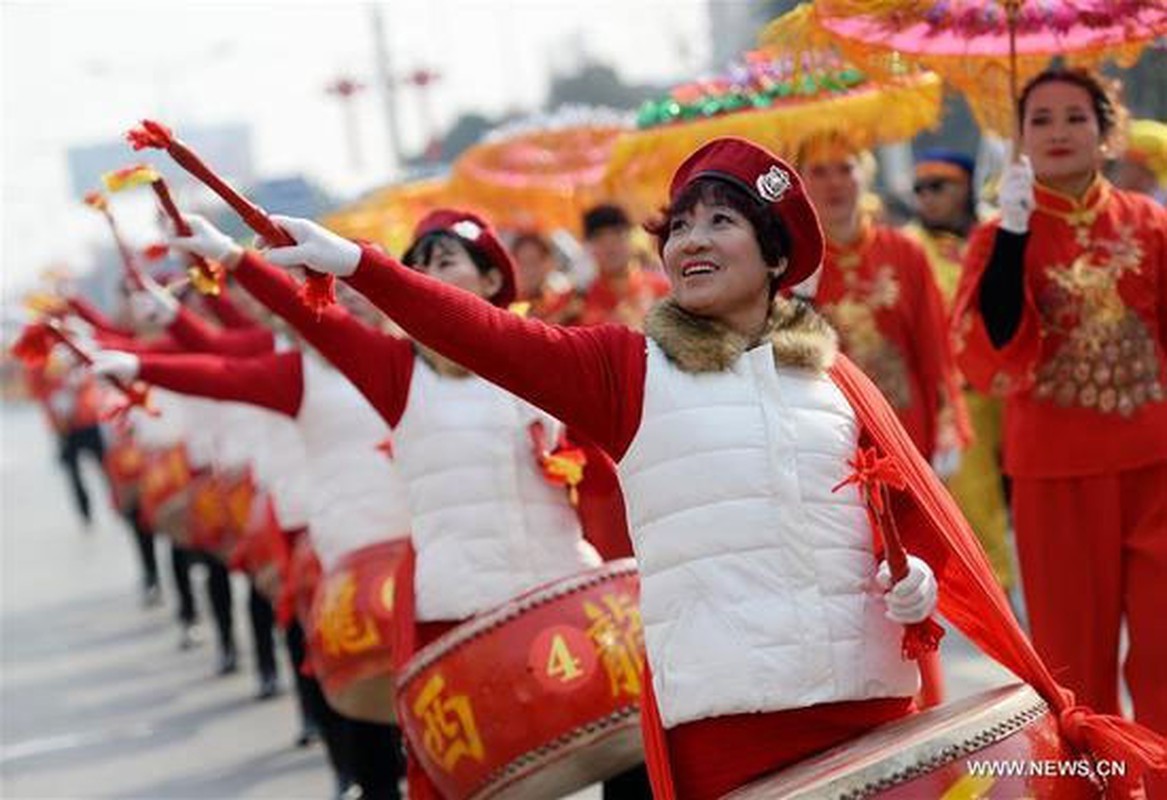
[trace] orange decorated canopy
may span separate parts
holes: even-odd
[[[449,189],[458,206],[478,209],[499,228],[562,228],[579,232],[582,213],[593,205],[613,199],[604,185],[605,170],[617,139],[631,127],[631,121],[625,114],[607,109],[567,105],[553,113],[530,118],[492,132],[484,141],[467,150],[454,164]]]
[[[638,128],[617,140],[605,180],[609,191],[634,214],[644,219],[664,205],[672,173],[690,153],[716,136],[738,136],[750,139],[782,156],[792,157],[803,141],[826,130],[845,130],[863,147],[906,139],[938,123],[941,107],[941,84],[935,75],[917,71],[877,84],[827,50],[806,56],[797,63],[789,57],[758,52],[748,53],[724,75],[675,87],[667,97],[647,102],[640,110]]]

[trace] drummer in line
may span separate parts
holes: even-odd
[[[913,556],[906,576],[893,587],[875,549],[875,536],[860,491],[847,483],[858,448],[876,443],[885,454],[911,467],[908,493],[934,499],[940,491],[877,390],[840,356],[832,329],[808,305],[774,297],[818,268],[824,250],[821,229],[797,175],[782,161],[747,141],[723,138],[692,155],[674,178],[668,215],[657,228],[672,296],[649,316],[644,335],[616,325],[568,330],[513,316],[463,292],[425,275],[303,220],[280,220],[300,245],[267,251],[268,260],[279,265],[307,262],[315,269],[341,275],[423,343],[555,414],[586,434],[619,462],[641,577],[641,605],[655,697],[644,704],[647,757],[658,797],[711,798],[910,711],[919,680],[915,665],[900,658],[902,625],[925,621],[937,603],[937,582],[927,562]],[[904,510],[895,520],[906,540],[917,540],[921,523]]]
[[[361,391],[392,429],[391,452],[408,487],[415,555],[413,610],[400,610],[415,622],[411,651],[429,643],[467,619],[537,585],[599,565],[601,556],[585,539],[567,491],[549,481],[541,469],[542,449],[532,445],[538,429],[547,448],[555,446],[562,425],[548,414],[494,386],[436,352],[366,326],[336,306],[316,321],[291,321]],[[498,308],[506,308],[515,298],[514,264],[491,227],[476,215],[442,209],[423,219],[403,260],[420,271]],[[189,217],[195,235],[173,240],[177,246],[220,259],[255,296],[270,307],[295,302],[295,289],[281,272],[256,254],[242,249],[200,217]],[[438,793],[412,758],[407,775],[410,797],[433,797]]]

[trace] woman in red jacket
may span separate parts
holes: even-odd
[[[1020,95],[1023,159],[1009,167],[1001,183],[1001,217],[973,234],[954,314],[954,335],[961,368],[977,388],[1005,396],[1004,467],[1012,477],[1016,541],[1034,641],[1046,661],[1082,699],[1100,711],[1119,713],[1119,630],[1125,617],[1131,645],[1123,667],[1138,721],[1160,732],[1167,732],[1167,470],[1167,213],[1146,197],[1116,190],[1099,173],[1120,110],[1097,79],[1086,72],[1053,70],[1035,77]]]

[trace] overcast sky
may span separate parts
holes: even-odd
[[[83,268],[90,244],[107,236],[97,215],[83,208],[67,184],[66,147],[114,140],[140,118],[153,115],[177,127],[199,123],[244,122],[252,126],[254,153],[260,174],[306,173],[332,187],[351,189],[383,182],[391,175],[383,116],[372,91],[358,100],[359,128],[366,160],[366,172],[355,176],[348,165],[340,106],[322,88],[340,74],[373,81],[373,38],[368,4],[353,2],[217,2],[185,0],[142,2],[73,2],[0,0],[3,108],[0,210],[4,290],[25,285],[51,260],[67,260]],[[440,129],[468,110],[493,115],[510,109],[533,110],[544,100],[552,69],[570,67],[584,53],[611,64],[630,82],[679,80],[701,69],[709,54],[706,0],[391,0],[381,3],[394,68],[399,73],[425,66],[441,72],[442,80],[431,93],[433,112]],[[423,140],[416,93],[406,89],[400,101],[401,125],[406,152],[415,152]],[[126,224],[133,236],[147,236],[144,217],[129,215]]]

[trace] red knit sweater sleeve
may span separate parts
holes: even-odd
[[[190,354],[176,355],[148,354],[141,356],[139,376],[147,382],[179,393],[217,400],[237,402],[261,407],[293,417],[299,413],[304,393],[302,354],[298,350],[246,358],[232,358],[209,354]]]
[[[98,331],[93,339],[104,349],[119,350],[138,354],[147,353],[167,353],[174,354],[187,352],[183,346],[168,335],[155,336],[149,339],[144,339],[133,336],[123,336],[111,333],[105,333]]]
[[[256,299],[291,325],[334,366],[353,383],[392,428],[399,422],[406,406],[414,361],[414,352],[410,342],[364,324],[339,304],[333,304],[318,315],[301,301],[295,282],[284,272],[262,260],[256,253],[248,251],[234,272],[236,280]]]
[[[119,325],[93,305],[83,298],[79,297],[69,297],[68,303],[72,311],[79,317],[91,325],[98,331],[115,334],[120,336],[133,337],[135,331]]]
[[[645,337],[623,326],[605,325],[587,328],[565,328],[518,317],[472,295],[415,272],[367,246],[357,270],[347,281],[422,343],[507,390],[546,410],[573,428],[578,429],[618,461],[624,454],[640,423],[646,367]]]
[[[178,315],[168,328],[168,332],[188,350],[237,357],[257,356],[274,351],[274,337],[271,331],[260,327],[237,330],[216,329],[186,307],[180,307]]]
[[[214,315],[223,328],[230,330],[243,330],[262,327],[257,321],[241,309],[231,298],[225,285],[219,295],[207,295],[202,298],[204,302]]]

